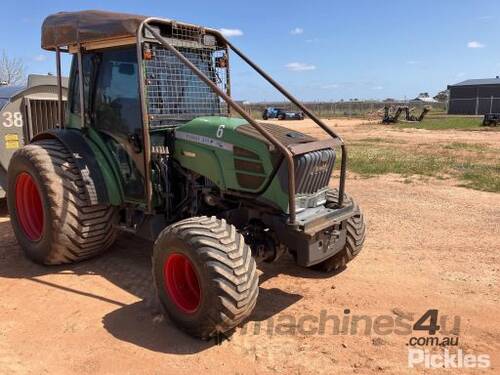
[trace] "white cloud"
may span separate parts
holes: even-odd
[[[285,65],[286,68],[292,71],[306,71],[315,70],[316,68],[316,66],[311,64],[296,62],[292,62]]]
[[[484,48],[485,46],[485,45],[477,41],[471,41],[467,43],[467,47],[470,48],[475,48],[473,49],[480,48]]]
[[[243,35],[243,31],[239,29],[234,29],[220,28],[219,30],[224,36],[228,38],[232,37],[241,36]]]
[[[373,90],[382,90],[385,88],[382,86],[374,86],[370,88]]]
[[[295,28],[290,31],[290,34],[294,35],[298,35],[303,34],[304,31],[303,28],[297,27]]]
[[[39,54],[41,55],[38,55],[34,57],[33,56],[33,60],[38,62],[42,62],[47,60],[47,56],[45,55]]]
[[[412,65],[416,65],[420,63],[420,61],[414,60],[411,60],[407,61],[407,64]]]
[[[459,72],[459,74],[458,72],[456,76],[459,77],[457,78],[463,77],[467,74],[464,72]]]
[[[305,39],[306,43],[317,43],[321,40],[318,38],[314,38],[310,39],[306,39],[306,41]]]

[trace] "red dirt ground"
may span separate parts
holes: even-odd
[[[49,268],[36,265],[24,258],[11,229],[5,204],[0,209],[0,374],[64,374],[113,373],[190,374],[194,373],[241,374],[265,373],[328,374],[336,373],[383,374],[422,373],[422,369],[408,370],[407,363],[409,335],[387,334],[334,334],[329,330],[323,334],[310,334],[298,330],[297,323],[289,320],[310,314],[318,318],[322,311],[342,317],[345,309],[350,309],[350,315],[387,316],[392,319],[410,314],[416,319],[429,309],[438,309],[440,315],[460,316],[460,328],[449,335],[459,338],[459,348],[468,353],[489,354],[493,363],[487,373],[498,373],[500,346],[499,284],[500,264],[500,194],[476,191],[433,180],[405,183],[396,175],[361,180],[352,175],[348,182],[348,190],[361,204],[367,217],[368,235],[364,250],[344,271],[334,275],[325,275],[295,266],[290,258],[262,266],[260,297],[255,311],[245,329],[238,329],[230,340],[219,345],[190,338],[178,330],[161,312],[152,293],[150,267],[151,244],[123,235],[110,252],[101,257],[75,265]],[[479,132],[438,131],[391,131],[378,126],[369,127],[352,121],[331,120],[348,139],[382,135],[386,137],[425,138],[425,142],[486,136]],[[272,321],[281,330],[266,331]],[[262,324],[262,332],[254,333],[256,321]],[[500,141],[496,135],[486,140],[499,145]],[[478,372],[458,369],[446,373],[465,373]],[[293,126],[307,127],[308,123]]]

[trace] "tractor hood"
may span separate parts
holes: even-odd
[[[177,139],[190,140],[196,143],[203,143],[214,147],[231,149],[243,139],[249,137],[267,145],[270,151],[274,151],[274,146],[256,129],[245,120],[241,118],[236,118],[212,116],[195,118],[177,129],[176,136]],[[307,143],[316,141],[316,139],[303,133],[276,124],[260,123],[261,126],[286,146],[293,144]],[[198,137],[191,136],[196,134]]]
[[[206,177],[223,190],[230,190],[256,194],[261,194],[264,200],[275,203],[284,211],[288,211],[287,186],[287,175],[283,156],[272,144],[244,119],[236,118],[210,116],[196,118],[176,129],[175,151],[175,157],[183,167]],[[261,123],[262,126],[282,143],[286,145],[314,142],[315,138],[280,125]],[[329,149],[312,152],[308,159],[328,160],[328,166],[324,172],[327,176],[319,178],[315,176],[315,181],[328,180],[330,176],[334,160],[334,151]],[[298,166],[304,163],[299,157],[296,162]],[[309,189],[306,194],[315,193]],[[327,153],[321,155],[314,153]]]

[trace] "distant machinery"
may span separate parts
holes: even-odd
[[[431,110],[431,106],[425,106],[419,116],[414,115],[413,112],[417,109],[413,108],[410,109],[408,106],[398,106],[397,108],[391,107],[386,105],[383,110],[383,115],[382,124],[390,124],[397,123],[400,121],[399,119],[404,112],[405,118],[401,121],[412,122],[421,122],[425,117],[427,113]]]
[[[496,125],[500,124],[500,113],[487,113],[489,114],[485,114],[483,121],[483,126],[498,126]]]

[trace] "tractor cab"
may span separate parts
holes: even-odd
[[[67,51],[73,54],[70,78],[69,101],[65,122],[67,128],[90,129],[101,137],[113,156],[122,179],[124,201],[136,203],[149,201],[147,181],[150,177],[144,159],[151,159],[151,153],[145,152],[147,142],[151,144],[151,133],[174,128],[200,116],[228,116],[229,108],[210,87],[168,49],[160,45],[145,29],[128,37],[122,35],[129,24],[136,22],[138,29],[145,17],[86,12],[78,14],[80,24],[85,23],[96,31],[90,35],[79,33],[80,40],[67,39]],[[174,46],[212,82],[225,92],[229,92],[227,50],[215,35],[200,27],[172,22],[166,24],[152,20],[150,29],[166,37]],[[59,33],[75,33],[68,14],[58,14],[48,18],[44,24],[45,48],[52,49],[52,44],[61,43]],[[101,30],[95,23],[106,16],[107,27]],[[110,40],[110,34],[114,34],[114,40]]]

